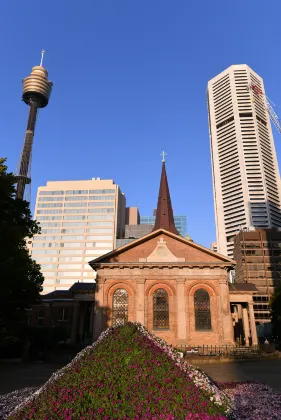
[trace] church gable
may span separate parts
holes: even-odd
[[[212,263],[219,262],[223,262],[234,263],[234,261],[219,254],[217,254],[209,250],[183,238],[161,229],[157,230],[159,231],[153,232],[138,240],[112,252],[96,259],[92,263],[103,263],[107,262],[111,263],[126,262],[198,262],[208,262]]]
[[[139,258],[140,263],[141,262],[184,262],[186,258],[182,257],[178,258],[171,252],[167,245],[167,241],[164,240],[162,235],[161,234],[159,241],[157,241],[157,243],[156,247],[152,253],[146,258]]]
[[[129,244],[115,250],[90,262],[90,264],[94,269],[98,264],[107,263],[158,263],[207,263],[213,264],[216,263],[223,263],[230,266],[236,262],[210,250],[185,239],[180,236],[175,226],[174,221],[172,205],[169,190],[164,157],[162,158],[162,168],[155,224],[153,231],[149,234]]]

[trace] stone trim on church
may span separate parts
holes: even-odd
[[[95,260],[90,263],[93,269],[97,271],[97,283],[96,300],[97,308],[95,320],[95,334],[96,338],[105,328],[112,325],[113,299],[114,290],[125,289],[128,295],[128,320],[140,322],[157,335],[173,345],[226,344],[233,344],[233,335],[232,318],[229,304],[225,305],[224,301],[229,303],[228,272],[233,266],[233,261],[203,248],[170,232],[160,229],[134,242]],[[196,330],[195,320],[194,295],[199,288],[205,290],[208,294],[210,301],[211,330]],[[158,288],[166,291],[168,295],[169,317],[169,328],[153,328],[153,294]],[[107,319],[102,315],[105,311],[107,315]]]

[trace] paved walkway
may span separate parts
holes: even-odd
[[[242,362],[222,364],[202,364],[200,367],[216,381],[244,381],[251,380],[263,382],[281,391],[281,360],[264,360],[262,361]],[[58,365],[41,363],[25,364],[0,363],[0,395],[4,394],[27,387],[33,387],[43,385],[49,379],[51,375],[62,366]]]
[[[222,382],[253,381],[257,381],[265,383],[268,385],[281,391],[281,360],[264,360],[260,361],[253,361],[219,364],[203,364],[198,366],[216,381]]]
[[[30,363],[25,364],[19,363],[7,363],[5,364],[1,362],[0,365],[0,395],[4,394],[27,387],[34,387],[42,385],[47,381],[54,372],[55,372],[62,367],[60,365],[40,363]]]

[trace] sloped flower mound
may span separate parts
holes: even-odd
[[[166,343],[152,335],[139,324],[128,323],[124,326],[108,329],[93,346],[88,347],[79,354],[72,362],[60,371],[52,376],[50,380],[23,404],[19,406],[10,414],[9,419],[25,419],[48,420],[63,419],[67,420],[76,419],[101,419],[105,420],[116,419],[128,420],[153,419],[163,419],[168,420],[179,419],[223,420],[228,418],[224,415],[229,409],[227,397],[201,372],[181,361]]]
[[[220,387],[225,390],[233,402],[233,406],[236,413],[235,419],[236,418],[240,420],[244,419],[251,420],[281,420],[281,395],[272,388],[264,384],[252,382],[238,383],[233,382],[231,383],[224,383],[220,384]]]

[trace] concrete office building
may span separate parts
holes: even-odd
[[[267,106],[264,91],[263,79],[247,65],[233,65],[208,82],[208,104],[214,198],[218,252],[229,257],[233,257],[233,238],[242,228],[251,226],[263,228],[281,227],[281,221],[279,181],[280,176]]]
[[[40,265],[45,278],[43,286],[43,294],[56,290],[67,290],[76,282],[94,281],[94,273],[87,262],[116,248],[116,237],[124,236],[125,220],[125,197],[121,192],[119,186],[111,180],[102,180],[97,177],[91,180],[79,181],[61,181],[47,182],[46,186],[39,187],[37,197],[35,211],[35,219],[40,222],[41,234],[34,237],[31,247],[32,256]]]
[[[216,242],[212,242],[210,248],[212,251],[217,252],[217,246]]]
[[[242,231],[235,237],[234,244],[234,257],[237,263],[235,275],[235,279],[236,283],[254,283],[258,290],[258,294],[254,295],[254,313],[257,324],[269,323],[271,319],[269,304],[270,299],[276,288],[280,286],[281,282],[281,233],[280,229],[253,229],[246,231]]]
[[[125,238],[132,238],[136,239],[146,235],[152,231],[154,227],[154,225],[148,224],[132,224],[128,225],[125,225]]]
[[[126,207],[125,214],[125,224],[128,225],[139,225],[140,223],[140,216],[139,212],[138,207]]]

